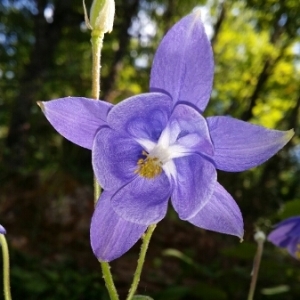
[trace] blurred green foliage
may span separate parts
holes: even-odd
[[[93,274],[88,270],[78,270],[72,262],[66,262],[54,265],[50,264],[46,264],[34,258],[19,253],[12,256],[14,264],[11,269],[11,274],[12,284],[11,286],[13,299],[28,299],[32,300],[43,299],[47,300],[58,299],[76,299],[80,300],[89,299],[94,299],[98,298],[104,300],[109,300],[109,297],[101,281],[101,274],[94,272]]]
[[[102,86],[101,99],[116,103],[130,96],[147,91],[151,64],[156,47],[166,31],[178,20],[197,6],[202,6],[202,16],[210,35],[215,56],[215,80],[211,100],[204,115],[228,115],[268,127],[283,130],[294,128],[296,135],[286,147],[262,166],[239,174],[219,173],[219,180],[237,200],[245,219],[245,242],[240,244],[234,238],[196,229],[181,221],[170,210],[167,220],[163,221],[154,237],[139,293],[148,294],[155,299],[215,299],[246,299],[255,247],[252,236],[256,226],[268,232],[274,223],[292,215],[300,215],[300,148],[299,144],[300,68],[300,4],[298,0],[192,0],[186,1],[164,0],[116,0],[116,18],[113,32],[105,37],[102,59]],[[92,211],[92,176],[89,151],[73,145],[58,135],[47,122],[35,102],[71,95],[89,97],[91,86],[91,67],[90,36],[84,24],[82,4],[80,0],[1,0],[0,5],[0,155],[0,209],[1,223],[7,228],[9,241],[14,254],[12,258],[12,286],[14,299],[108,299],[98,271],[98,266],[89,249],[88,224]],[[300,279],[299,262],[288,256],[285,252],[266,243],[255,299],[296,299],[300,297]],[[118,287],[124,295],[131,278],[138,247],[113,264]],[[53,258],[64,253],[61,261]]]

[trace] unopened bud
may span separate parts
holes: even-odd
[[[254,238],[256,242],[264,242],[266,240],[266,236],[264,232],[260,231],[258,231],[254,234]]]
[[[104,33],[111,32],[113,27],[114,18],[115,10],[115,4],[114,0],[94,0],[91,7],[90,14],[90,19],[89,21],[91,26],[93,30],[98,30]]]

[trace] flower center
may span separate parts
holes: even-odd
[[[135,172],[144,177],[150,179],[154,178],[161,174],[162,170],[162,164],[163,164],[158,157],[150,155],[145,151],[142,151],[142,153],[145,157],[143,160],[143,158],[138,160],[137,163],[138,166]]]

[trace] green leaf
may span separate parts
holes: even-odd
[[[265,295],[274,295],[284,293],[289,291],[290,289],[291,288],[287,285],[280,285],[278,286],[277,286],[269,288],[265,288],[261,290],[261,293]]]
[[[254,256],[256,252],[256,244],[253,243],[243,242],[233,247],[231,247],[225,248],[221,250],[222,255],[229,257],[242,259],[249,260],[253,260]]]
[[[194,263],[192,259],[180,251],[176,249],[169,248],[169,249],[164,250],[162,254],[165,256],[168,256],[175,257],[183,261],[189,265],[193,265]]]
[[[221,289],[217,286],[211,286],[205,283],[198,283],[191,291],[191,295],[192,295],[198,299],[200,298],[207,299],[222,300],[226,300],[228,299],[225,291]]]
[[[133,300],[154,300],[154,299],[148,296],[142,295],[135,295],[133,298]]]
[[[190,267],[196,270],[200,273],[208,277],[215,277],[216,274],[213,272],[211,272],[209,268],[207,268],[204,266],[197,264],[197,262],[193,260],[193,259],[186,255],[182,252],[176,249],[170,248],[165,250],[164,250],[162,254],[165,256],[167,256],[174,257],[179,259],[185,263]]]
[[[190,294],[190,288],[185,286],[173,286],[169,287],[160,292],[158,296],[157,294],[157,298],[159,299],[166,300],[164,299],[180,300],[186,297]]]
[[[293,216],[300,215],[300,200],[294,200],[286,202],[284,206],[282,211],[279,212],[280,218],[285,219]]]

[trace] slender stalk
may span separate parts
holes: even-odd
[[[4,296],[5,300],[11,300],[10,284],[9,257],[9,253],[7,244],[5,236],[2,234],[0,234],[0,242],[2,250],[3,262],[3,278],[4,292]]]
[[[91,34],[92,54],[92,98],[98,100],[100,95],[100,84],[101,64],[101,52],[103,44],[104,33],[97,30],[93,30]],[[100,196],[101,192],[101,188],[98,183],[95,176],[94,177],[94,202],[96,206],[96,204]]]
[[[92,96],[95,100],[99,100],[100,92],[101,54],[103,43],[104,33],[98,30],[92,30],[91,36],[92,52]],[[114,284],[109,264],[106,262],[100,262],[102,272],[106,287],[110,296],[110,300],[119,300],[118,294]],[[94,201],[95,206],[100,196],[101,192],[101,188],[98,183],[94,174]]]
[[[265,238],[264,234],[262,232],[258,232],[255,236],[258,246],[257,247],[257,251],[254,260],[251,282],[248,296],[247,300],[253,300],[254,295],[259,271],[263,249]]]
[[[93,63],[92,64],[92,98],[97,99],[99,99],[100,91],[100,81],[101,61],[101,52],[103,44],[104,33],[98,30],[93,30],[91,34],[92,54]]]
[[[119,297],[113,281],[112,275],[110,269],[110,265],[106,262],[100,262],[102,270],[103,276],[107,290],[108,290],[109,294],[111,300],[119,300]]]
[[[142,270],[145,259],[146,254],[150,241],[152,235],[155,228],[156,228],[156,224],[154,224],[149,226],[147,231],[145,235],[143,237],[143,242],[141,248],[139,257],[136,270],[134,276],[132,284],[127,297],[126,300],[131,300],[133,297],[137,289],[139,283]]]

